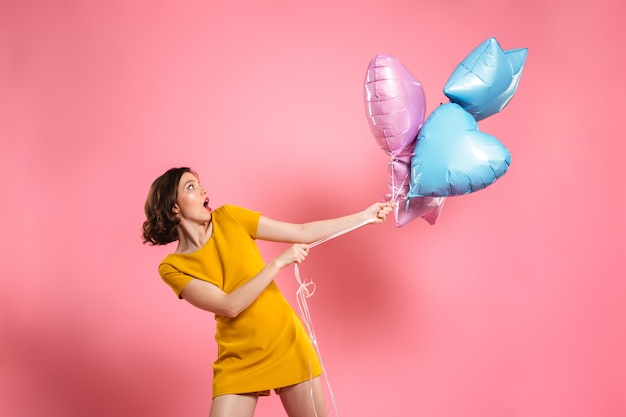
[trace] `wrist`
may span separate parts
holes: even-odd
[[[281,261],[280,258],[276,258],[267,263],[265,267],[268,273],[269,273],[273,276],[277,275],[279,271],[288,265]]]

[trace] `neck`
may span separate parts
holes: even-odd
[[[181,254],[194,252],[198,250],[207,243],[211,236],[213,229],[213,224],[211,220],[208,223],[200,225],[194,225],[191,227],[186,224],[179,224],[178,229],[178,234],[179,236],[177,248],[175,252]]]

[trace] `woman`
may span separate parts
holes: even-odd
[[[253,416],[259,395],[268,395],[272,388],[278,393],[289,417],[326,416],[326,411],[320,377],[321,365],[303,325],[273,280],[282,269],[294,263],[300,263],[308,256],[309,243],[367,222],[382,223],[393,208],[390,203],[376,203],[361,212],[339,218],[300,224],[281,222],[243,208],[226,205],[213,211],[209,206],[209,199],[195,172],[188,168],[172,168],[153,182],[145,204],[146,220],[143,225],[144,244],[163,245],[177,241],[176,251],[165,258],[158,267],[160,275],[179,297],[197,307],[214,313],[216,321],[216,340],[218,344],[218,357],[214,363],[213,396],[210,417],[231,416]],[[265,265],[254,239],[291,243],[290,247]]]

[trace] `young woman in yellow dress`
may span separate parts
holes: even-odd
[[[271,389],[279,395],[289,417],[319,417],[327,415],[320,377],[322,371],[319,360],[304,326],[273,280],[282,269],[294,263],[301,263],[308,254],[310,243],[365,223],[382,223],[393,208],[390,203],[375,203],[363,211],[338,218],[299,224],[278,221],[241,207],[225,205],[214,210],[209,206],[209,199],[195,172],[188,168],[171,168],[152,183],[145,205],[146,220],[143,225],[143,243],[162,245],[177,241],[177,249],[160,263],[159,272],[162,278],[173,290],[178,297],[201,309],[214,313],[216,322],[217,358],[214,363],[213,394],[210,417],[252,417],[260,395],[269,395]],[[290,247],[266,264],[256,244],[255,239],[289,243]]]

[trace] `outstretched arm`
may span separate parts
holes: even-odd
[[[389,203],[377,203],[360,212],[338,218],[318,221],[302,224],[294,224],[274,220],[261,216],[257,232],[257,238],[266,240],[295,243],[265,266],[259,273],[248,282],[229,293],[224,292],[213,284],[197,279],[191,281],[182,289],[181,296],[192,305],[211,312],[229,317],[236,317],[252,303],[277,275],[280,270],[293,263],[301,263],[308,254],[309,248],[308,244],[344,230],[355,227],[367,222],[376,223],[382,223],[394,207]]]
[[[382,223],[393,209],[392,203],[375,203],[364,210],[350,215],[332,219],[316,221],[300,224],[289,223],[276,220],[261,216],[258,227],[257,234],[258,239],[271,241],[291,243],[312,243],[323,238],[350,228],[356,227],[367,222],[374,223]]]

